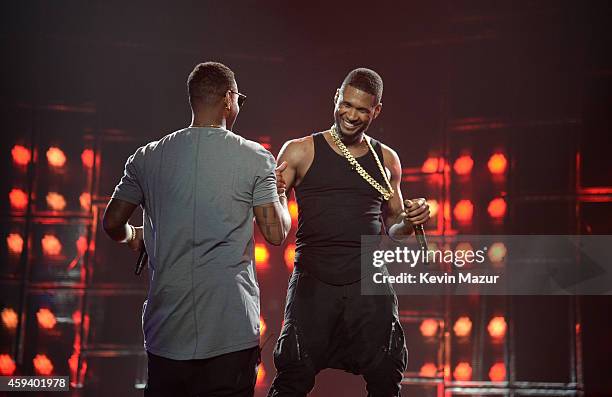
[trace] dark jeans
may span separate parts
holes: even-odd
[[[260,348],[259,346],[249,349],[230,353],[206,359],[188,360],[173,360],[148,353],[148,381],[144,393],[144,397],[177,397],[181,396],[200,397],[219,397],[223,396],[240,397],[250,397],[254,396],[254,390],[257,374],[257,366],[260,360]]]
[[[303,271],[295,271],[289,283],[283,328],[274,352],[274,359],[277,374],[267,397],[304,397],[312,390],[317,372],[327,368],[341,369],[364,376],[369,397],[395,397],[400,395],[400,385],[407,362],[407,352],[403,333],[398,316],[396,295],[390,290],[389,295],[379,296],[362,295],[360,282],[341,286],[330,285],[322,282]]]

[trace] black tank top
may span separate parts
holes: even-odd
[[[362,235],[381,235],[382,195],[357,173],[343,156],[339,155],[330,147],[322,133],[314,133],[313,138],[315,152],[313,162],[299,186],[295,187],[296,200],[299,208],[295,263],[298,269],[302,268],[320,280],[329,284],[342,285],[358,281],[361,277],[360,250]],[[362,167],[383,186],[387,186],[372,154],[368,151],[365,155],[357,158]],[[384,161],[380,143],[371,138],[371,143],[381,162]]]

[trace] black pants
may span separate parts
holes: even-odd
[[[397,299],[394,293],[383,296],[362,296],[360,282],[348,285],[336,286],[323,283],[305,272],[295,269],[289,283],[283,328],[274,352],[274,359],[277,374],[267,397],[304,397],[314,388],[316,374],[324,368],[342,369],[355,374],[362,374],[367,384],[368,397],[395,397],[400,395],[400,385],[407,362],[407,353],[403,332],[398,318]]]
[[[259,346],[249,349],[230,353],[206,359],[192,360],[174,360],[165,358],[148,353],[148,381],[144,393],[144,397],[180,397],[184,396],[197,397],[219,397],[223,396],[240,397],[253,397],[260,355]]]

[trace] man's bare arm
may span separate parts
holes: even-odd
[[[126,241],[132,234],[132,227],[128,223],[129,218],[130,218],[137,206],[138,205],[119,199],[111,199],[107,205],[103,218],[103,227],[108,236],[115,241],[120,242],[127,242],[129,247],[134,250],[138,250],[142,247],[143,235],[143,227],[134,227],[135,236],[130,241]]]
[[[398,155],[391,149],[383,145],[383,151],[385,167],[389,169],[391,174],[390,183],[394,190],[395,194],[387,203],[387,208],[385,220],[385,224],[388,225],[388,233],[390,237],[399,239],[412,234],[414,230],[412,226],[425,223],[429,218],[429,209],[425,199],[403,200],[400,186],[401,182],[402,170],[400,161]]]
[[[284,205],[280,202],[275,202],[254,207],[254,211],[256,222],[260,230],[266,241],[273,245],[280,245],[288,235],[291,226],[290,219],[288,224],[282,219],[286,216],[289,216],[286,204],[286,201]]]

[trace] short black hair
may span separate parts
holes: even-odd
[[[223,64],[218,62],[206,62],[197,64],[189,76],[187,82],[189,97],[191,102],[196,98],[200,99],[205,103],[211,105],[216,103],[224,96],[227,91],[231,89],[235,81],[234,73],[230,68]]]
[[[351,71],[345,78],[341,86],[341,91],[348,85],[368,93],[376,97],[376,104],[380,103],[383,91],[383,82],[381,76],[373,70],[366,68],[358,68]]]

